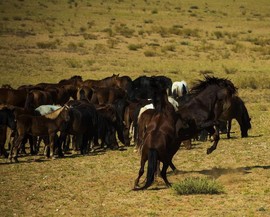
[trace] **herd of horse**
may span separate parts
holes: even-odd
[[[0,154],[12,161],[18,162],[18,157],[21,152],[25,152],[25,144],[29,143],[31,154],[38,154],[42,140],[44,143],[44,154],[49,158],[61,157],[70,150],[70,143],[72,137],[72,149],[84,155],[99,148],[105,148],[118,149],[120,141],[124,146],[130,146],[132,138],[134,141],[136,150],[141,154],[141,159],[139,173],[134,185],[134,190],[146,189],[153,183],[155,175],[159,173],[167,186],[171,186],[166,175],[168,167],[176,170],[172,159],[182,143],[196,138],[204,130],[213,140],[212,146],[207,149],[207,154],[212,153],[217,147],[220,137],[220,128],[222,123],[227,123],[226,132],[230,139],[231,120],[236,119],[240,126],[242,137],[248,137],[248,131],[251,127],[249,114],[243,101],[237,94],[237,89],[230,80],[207,75],[201,80],[197,80],[190,89],[185,81],[178,81],[174,82],[166,76],[141,76],[133,80],[128,76],[113,75],[100,80],[83,80],[81,76],[74,76],[68,79],[62,80],[57,83],[41,83],[34,85],[24,85],[15,89],[8,85],[3,86],[0,90]],[[142,187],[139,183],[140,179],[144,172],[144,167],[148,160],[148,165],[146,181]],[[7,132],[9,128],[12,132],[9,139]],[[9,143],[9,151],[5,147],[5,143]],[[159,172],[159,162],[162,162],[162,168]]]

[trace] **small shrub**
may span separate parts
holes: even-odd
[[[108,33],[109,37],[113,37],[115,34],[111,28],[106,28],[103,30],[101,31],[104,32]]]
[[[261,84],[259,84],[257,80],[253,77],[247,77],[243,78],[239,79],[238,83],[239,81],[238,87],[244,89],[249,88],[254,89],[258,89],[259,86],[261,86]]]
[[[158,12],[158,10],[156,9],[154,9],[150,12],[153,14],[157,14]]]
[[[88,28],[92,28],[95,24],[95,21],[91,20],[93,21],[89,21],[87,22]]]
[[[223,65],[224,70],[226,74],[235,74],[238,70],[235,68],[229,68]]]
[[[180,44],[186,46],[190,45],[191,44],[187,41],[183,41],[181,42],[180,43]]]
[[[199,37],[199,31],[201,30],[197,29],[193,29],[185,28],[187,29],[183,29],[182,34],[184,37]]]
[[[199,7],[197,6],[191,6],[190,9],[199,9]]]
[[[223,38],[224,36],[224,34],[220,31],[214,31],[213,34],[217,39]]]
[[[223,186],[217,183],[215,180],[207,178],[191,177],[189,178],[187,178],[181,182],[176,184],[173,184],[173,189],[176,193],[181,195],[198,194],[219,194],[224,193]]]
[[[23,19],[19,16],[15,16],[14,15],[13,20],[17,21],[21,21]]]
[[[116,26],[116,32],[128,38],[132,37],[134,32],[136,31],[132,29],[131,29],[127,26],[124,24],[120,24],[122,25]]]
[[[163,47],[162,47],[161,51],[164,52],[168,51],[175,52],[176,50],[176,46],[172,44],[171,45],[167,45]]]
[[[83,33],[86,31],[86,27],[82,26],[81,28],[80,26],[80,32]]]
[[[143,47],[141,44],[129,44],[128,47],[129,50],[134,51],[135,51]]]
[[[82,66],[82,64],[78,61],[74,59],[68,58],[66,59],[65,60],[66,64],[71,68],[81,68]]]
[[[85,40],[97,40],[97,36],[93,34],[84,33],[83,36]]]
[[[144,55],[147,57],[153,57],[157,56],[157,55],[156,51],[150,50],[148,50],[144,52]]]
[[[71,42],[68,44],[68,46],[67,50],[70,52],[76,52],[78,48],[78,47],[75,43]]]
[[[107,48],[106,45],[98,43],[99,44],[95,44],[94,47],[93,51],[98,54],[105,54],[107,52]]]
[[[241,53],[245,51],[246,49],[247,48],[243,45],[244,44],[236,43],[232,49],[233,52],[237,53]]]
[[[119,42],[115,39],[111,38],[107,40],[108,47],[112,49],[112,48],[116,48],[115,47],[118,43]]]
[[[86,60],[85,63],[87,66],[91,66],[97,62],[94,60]]]
[[[60,44],[59,40],[55,40],[55,41],[42,42],[38,42],[36,43],[38,48],[43,49],[55,49],[58,47],[56,46]]]
[[[144,23],[147,24],[152,24],[153,22],[153,20],[151,19],[148,19],[144,20]]]

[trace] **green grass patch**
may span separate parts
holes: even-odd
[[[199,194],[219,194],[224,193],[224,189],[223,186],[216,182],[215,180],[207,178],[194,177],[190,177],[185,179],[179,183],[173,184],[173,190],[178,194],[182,195]]]

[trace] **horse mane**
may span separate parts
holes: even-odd
[[[44,117],[50,119],[56,119],[59,115],[61,112],[66,106],[62,106],[62,107],[50,113],[43,116]]]
[[[82,76],[76,75],[75,75],[71,77],[70,80],[77,79],[82,81]]]
[[[217,85],[221,87],[226,88],[229,90],[232,95],[235,94],[237,94],[237,89],[231,81],[227,79],[214,77],[214,76],[205,75],[205,80],[197,80],[197,83],[191,88],[190,93],[196,95],[202,91],[207,87],[211,85]]]

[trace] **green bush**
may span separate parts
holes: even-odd
[[[55,40],[55,41],[39,42],[36,43],[38,48],[43,49],[55,49],[58,47],[56,46],[60,44],[60,41],[59,40]]]
[[[129,44],[128,47],[129,50],[135,51],[143,47],[141,44]]]
[[[157,56],[157,53],[155,51],[151,50],[148,50],[144,52],[144,55],[147,57],[153,57]]]
[[[185,179],[179,183],[173,184],[173,189],[176,193],[181,195],[198,194],[219,194],[224,193],[224,191],[223,187],[214,180],[213,179],[196,177],[190,177]]]

